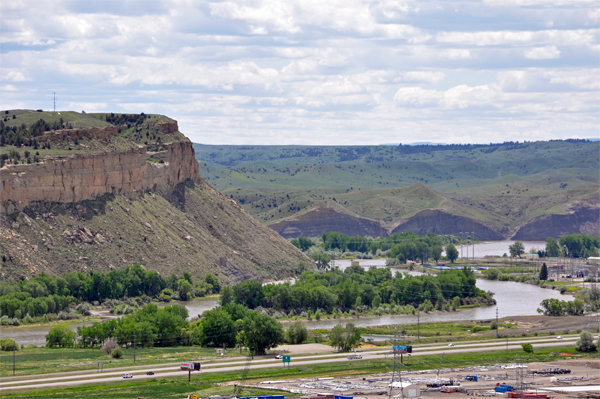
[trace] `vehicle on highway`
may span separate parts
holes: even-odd
[[[122,377],[125,379],[133,378],[133,375],[129,373],[126,373],[125,375],[124,373]]]
[[[557,336],[556,339],[563,339],[563,337],[561,336]]]
[[[147,370],[146,375],[154,375],[154,372],[152,371],[148,371]]]
[[[276,354],[275,359],[281,359],[284,357],[281,355],[277,355]]]
[[[454,343],[450,343],[449,345],[448,343],[448,347],[454,347]]]
[[[359,354],[349,354],[347,357],[349,360],[362,359],[362,356]]]

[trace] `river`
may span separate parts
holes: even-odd
[[[544,289],[531,285],[513,282],[493,281],[478,279],[477,286],[482,290],[494,292],[500,318],[514,316],[537,315],[536,310],[542,300],[547,298],[572,299],[572,296],[561,296],[557,290]],[[326,319],[318,321],[304,321],[308,329],[329,329],[340,323],[352,322],[357,326],[369,326],[417,323],[417,315],[382,315],[384,316],[365,317],[340,320]],[[486,320],[495,318],[496,306],[466,309],[455,312],[437,312],[426,314],[419,314],[420,322],[433,322],[479,320]],[[22,328],[0,328],[0,334],[2,338],[12,338],[21,344],[43,346],[45,342],[45,337],[51,327]],[[169,304],[180,304],[187,307],[190,317],[195,317],[205,311],[218,306],[218,298],[207,298],[186,302],[173,302]],[[91,322],[74,324],[69,326],[72,330],[76,331],[78,326],[91,325]]]

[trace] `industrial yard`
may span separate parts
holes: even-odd
[[[361,376],[352,376],[322,377],[256,381],[246,385],[258,388],[268,388],[279,391],[285,391],[307,398],[333,399],[334,395],[364,399],[380,399],[384,397],[459,397],[469,396],[543,398],[579,398],[586,397],[597,398],[600,391],[600,359],[568,359],[551,363],[507,364],[498,364],[466,367],[458,369],[446,368],[412,371],[407,369],[399,374],[393,371],[386,373],[377,373]]]

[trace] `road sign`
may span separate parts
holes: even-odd
[[[290,355],[284,355],[282,358],[283,363],[288,363],[289,365],[290,361]]]

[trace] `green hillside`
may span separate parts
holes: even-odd
[[[266,224],[300,215],[316,203],[325,203],[342,212],[381,222],[388,229],[421,210],[436,209],[478,220],[499,230],[513,229],[534,217],[548,213],[565,214],[572,205],[598,199],[600,141],[567,140],[481,145],[315,147],[299,146],[214,146],[195,144],[196,155],[200,163],[200,174],[223,193],[239,201],[245,209]]]

